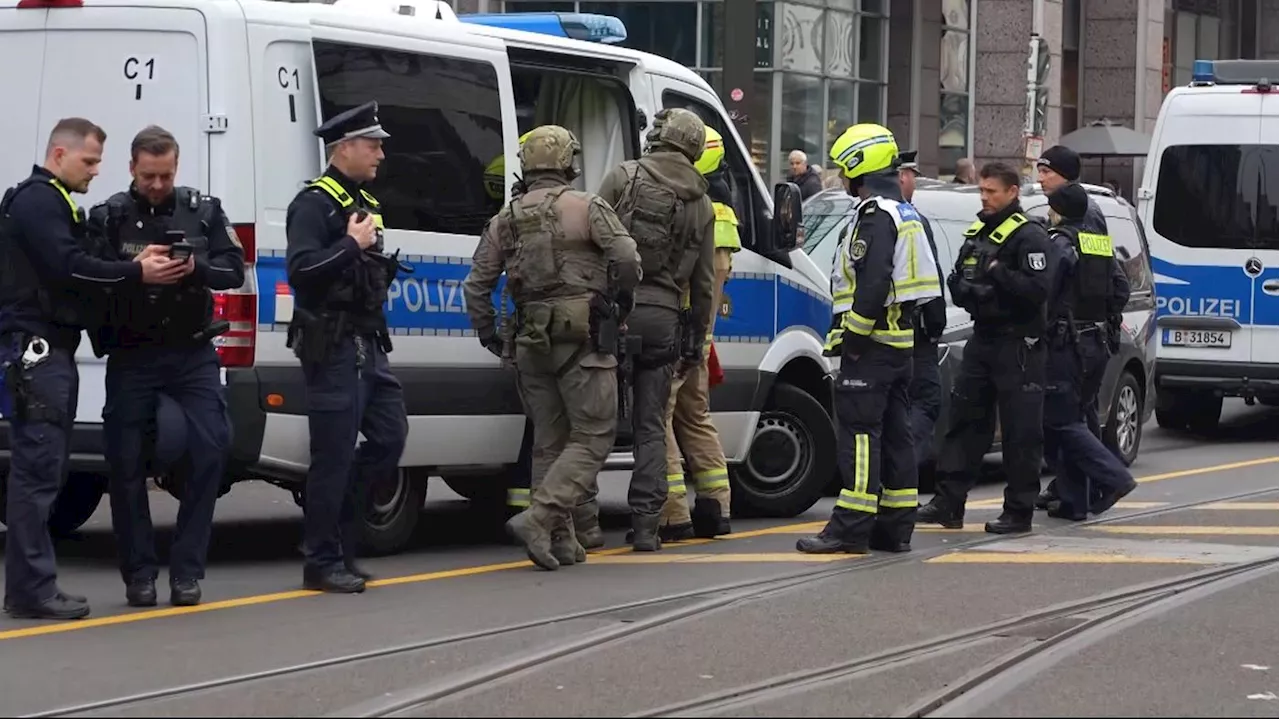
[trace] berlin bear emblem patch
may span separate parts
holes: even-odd
[[[1027,257],[1029,266],[1033,271],[1042,271],[1046,268],[1047,262],[1045,253],[1039,252],[1029,253]]]
[[[857,239],[851,244],[850,251],[851,259],[855,261],[861,260],[866,255],[867,247],[865,240],[861,239]]]

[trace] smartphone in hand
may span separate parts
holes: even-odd
[[[184,240],[180,240],[169,245],[169,258],[175,260],[185,262],[193,255],[194,246]]]

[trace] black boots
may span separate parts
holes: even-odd
[[[929,503],[918,510],[916,518],[916,524],[936,524],[949,529],[963,529],[963,510],[955,512],[944,502],[935,497]]]
[[[867,544],[855,543],[847,543],[835,537],[821,533],[813,537],[807,537],[799,539],[796,544],[797,551],[808,554],[833,554],[837,553],[866,554],[870,551]]]
[[[642,552],[660,551],[662,543],[659,533],[659,525],[661,521],[661,514],[644,515],[632,514],[632,543],[633,551]]]
[[[729,518],[723,515],[722,508],[719,501],[706,497],[697,497],[691,515],[693,535],[700,538],[712,538],[732,533]]]
[[[993,534],[1009,534],[1028,533],[1032,531],[1032,521],[1030,515],[1016,515],[1006,511],[1001,514],[998,519],[985,523],[985,532]]]

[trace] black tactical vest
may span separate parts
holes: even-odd
[[[1111,291],[1111,274],[1114,257],[1113,243],[1109,235],[1086,232],[1076,227],[1060,227],[1055,229],[1071,238],[1078,255],[1072,282],[1073,288],[1072,317],[1077,322],[1101,322],[1107,319],[1107,305]]]
[[[146,345],[180,345],[206,328],[212,320],[212,294],[208,288],[188,279],[173,286],[144,286],[111,291],[105,327],[100,336],[105,349]],[[208,236],[212,220],[212,206],[194,188],[176,187],[172,215],[149,214],[140,208],[136,199],[128,192],[117,193],[105,202],[108,209],[107,231],[109,239],[122,259],[133,259],[148,245],[169,243],[166,231],[182,231],[186,242],[192,245],[194,255],[208,261]]]
[[[0,307],[33,304],[38,307],[43,321],[50,324],[71,327],[79,324],[83,308],[79,297],[73,296],[63,289],[43,286],[28,257],[11,235],[9,208],[20,193],[35,185],[43,183],[51,184],[65,200],[71,219],[71,235],[83,247],[89,249],[90,242],[87,236],[85,211],[77,206],[67,190],[58,180],[39,176],[32,176],[6,191],[0,202]]]
[[[395,274],[384,263],[366,252],[361,253],[360,259],[344,272],[338,281],[334,282],[325,296],[324,303],[326,309],[351,313],[364,330],[382,330],[383,308],[387,300],[390,283]],[[320,192],[339,207],[345,233],[346,220],[350,215],[363,211],[372,216],[375,227],[376,241],[370,250],[381,254],[384,247],[384,225],[379,201],[362,188],[353,196],[338,181],[325,174],[309,183],[306,191]]]

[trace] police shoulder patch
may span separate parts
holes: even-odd
[[[243,246],[236,233],[231,225],[225,225],[226,233],[229,240],[237,249],[244,250]]]
[[[857,239],[850,245],[850,255],[852,260],[857,261],[865,257],[867,250],[867,243],[862,239]]]
[[[878,206],[876,202],[867,202],[861,212],[864,215],[870,215],[874,214],[877,210]]]
[[[1046,254],[1042,252],[1034,252],[1028,254],[1027,257],[1029,267],[1034,271],[1042,271],[1046,268],[1047,264]]]

